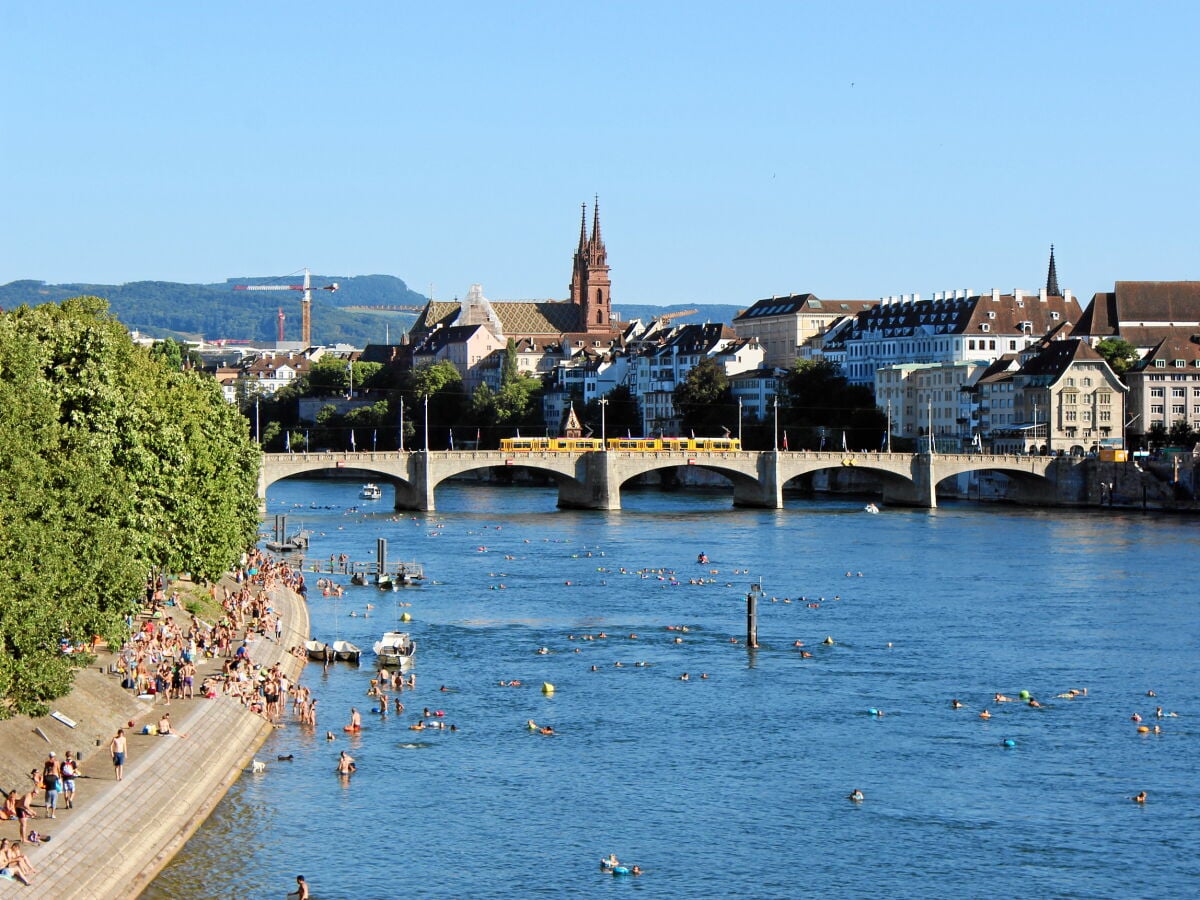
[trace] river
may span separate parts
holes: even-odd
[[[261,750],[267,771],[245,776],[143,897],[282,897],[304,873],[316,898],[575,896],[704,897],[1191,897],[1199,884],[1200,618],[1194,575],[1200,532],[1197,519],[1103,511],[1046,511],[970,503],[867,515],[860,500],[788,500],[783,510],[733,510],[727,492],[623,492],[621,512],[557,511],[554,488],[447,484],[438,489],[438,513],[392,514],[390,487],[377,503],[358,499],[359,482],[297,479],[272,486],[267,509],[315,532],[310,555],[370,559],[378,536],[389,539],[389,557],[423,562],[428,583],[394,593],[353,586],[337,601],[309,588],[314,637],[349,639],[368,651],[362,667],[308,665],[302,679],[320,699],[316,732],[289,722]],[[417,689],[401,694],[406,712],[382,718],[370,712],[371,645],[404,611],[417,646]],[[758,651],[745,647],[746,592],[762,582]],[[646,870],[639,878],[603,875],[597,861],[610,852]],[[427,706],[458,730],[408,730]],[[356,756],[359,770],[347,784],[332,773],[342,748]],[[342,734],[352,705],[366,713],[361,736]],[[1028,690],[1043,707],[991,700]],[[529,720],[554,726],[553,737],[528,731]],[[1163,733],[1138,734],[1134,712]],[[1088,696],[1068,701],[1055,695],[1085,687]]]

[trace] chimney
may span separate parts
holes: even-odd
[[[1069,304],[1073,299],[1072,291],[1068,289],[1063,291],[1063,295],[1065,302]]]
[[[1039,290],[1039,301],[1043,303],[1047,302],[1048,293],[1047,289],[1044,287]]]
[[[1021,289],[1013,289],[1013,296],[1015,301],[1018,305],[1022,304],[1024,296],[1024,291]]]
[[[911,296],[913,297],[913,302],[916,303],[921,301],[921,296],[919,293],[915,293]]]
[[[991,291],[991,300],[994,302],[999,302],[1001,294],[1000,293],[1000,289],[994,288]]]

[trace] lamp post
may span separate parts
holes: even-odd
[[[927,421],[929,441],[929,454],[933,455],[935,451],[935,444],[933,428],[932,411],[932,402],[930,399],[927,403]]]
[[[773,437],[773,450],[777,453],[779,449],[779,445],[778,440],[779,436],[778,419],[778,397],[776,396],[773,401],[774,416]]]
[[[354,395],[353,386],[353,369],[352,362],[347,362],[347,369],[349,381],[349,399],[353,400]]]
[[[429,429],[428,406],[429,397],[427,393],[423,398],[424,404],[424,452],[427,456],[429,452]]]
[[[738,397],[738,438],[739,448],[741,448],[742,437],[743,403],[742,398]]]
[[[601,436],[602,448],[606,447],[606,408],[609,402],[608,397],[598,399],[601,410]]]
[[[891,419],[891,402],[889,399],[887,409],[887,425],[886,446],[886,450],[889,455],[892,451],[891,442],[891,432],[892,428]]]
[[[404,409],[403,398],[401,396],[399,406],[399,451],[404,453]]]
[[[261,431],[260,408],[260,395],[256,394],[255,397],[255,427],[256,443],[261,444]]]

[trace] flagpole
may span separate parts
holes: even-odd
[[[773,442],[773,446],[774,452],[778,453],[779,449],[778,418],[778,398],[777,395],[774,399],[773,407],[774,411]]]
[[[428,394],[426,394],[423,399],[424,399],[424,451],[427,456],[429,452],[429,435],[428,412]]]

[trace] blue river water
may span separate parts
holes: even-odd
[[[310,555],[372,559],[377,537],[388,538],[390,558],[423,562],[428,583],[394,593],[350,585],[338,601],[309,588],[313,636],[348,639],[367,650],[362,667],[308,665],[302,678],[319,699],[317,730],[290,722],[263,746],[266,773],[245,775],[144,897],[283,897],[304,873],[316,898],[577,896],[702,897],[1192,897],[1200,890],[1200,593],[1194,587],[1200,522],[1171,516],[960,505],[865,514],[862,500],[792,500],[780,511],[733,510],[727,493],[624,492],[620,513],[559,511],[554,489],[455,484],[438,488],[436,514],[391,513],[391,490],[378,502],[360,501],[358,481],[298,480],[273,485],[267,508],[314,532]],[[371,645],[402,613],[417,644],[417,688],[401,694],[406,712],[382,718],[370,712]],[[746,592],[761,580],[758,651],[745,647]],[[458,731],[409,731],[425,707],[442,710]],[[646,870],[639,878],[604,875],[597,861],[610,852]],[[332,772],[342,748],[356,756],[359,770],[347,784]],[[342,734],[352,705],[367,713],[361,736]],[[991,701],[1025,690],[1043,706]],[[528,731],[529,719],[554,727],[553,737]],[[1163,732],[1139,735],[1133,713]],[[1072,700],[1055,696],[1085,687],[1088,695]],[[1145,806],[1128,799],[1145,789]]]

